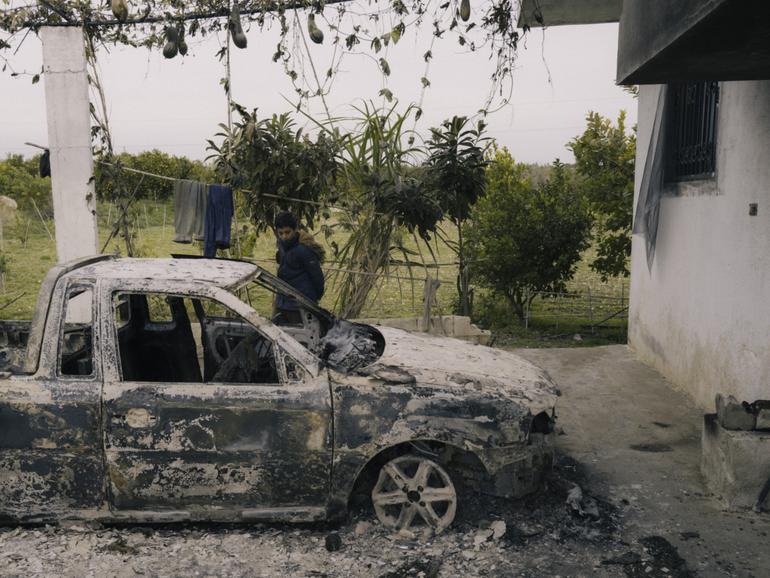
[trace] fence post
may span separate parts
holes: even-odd
[[[593,315],[593,306],[592,295],[590,286],[588,286],[589,309],[589,322],[591,330],[591,334],[594,335],[595,331]]]
[[[431,327],[431,314],[432,308],[440,282],[438,279],[434,279],[428,275],[425,280],[424,291],[423,329],[424,332],[429,332]],[[443,331],[443,320],[441,320],[441,326]]]
[[[529,291],[527,288],[525,295],[525,306],[524,313],[525,331],[527,331],[529,326],[530,304],[529,295]]]

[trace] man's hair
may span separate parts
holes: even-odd
[[[286,211],[282,211],[275,216],[274,225],[276,229],[286,228],[297,229],[298,225],[297,218],[290,212]]]

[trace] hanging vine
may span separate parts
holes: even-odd
[[[396,97],[388,87],[391,67],[387,51],[410,33],[430,27],[430,47],[422,56],[427,65],[433,57],[433,41],[452,38],[469,53],[485,49],[495,64],[485,111],[508,101],[520,33],[516,25],[521,0],[381,0],[372,4],[361,0],[291,0],[279,2],[269,0],[217,1],[145,0],[141,2],[123,0],[101,1],[44,1],[16,6],[12,0],[3,0],[9,7],[0,12],[0,62],[3,70],[17,76],[30,73],[17,71],[12,66],[12,56],[31,31],[35,33],[43,26],[78,26],[83,28],[92,45],[116,44],[157,49],[167,58],[183,58],[189,51],[188,39],[220,33],[228,34],[236,48],[248,49],[247,32],[253,28],[270,29],[277,25],[280,36],[272,59],[281,65],[292,83],[300,104],[314,98],[324,99],[331,89],[344,59],[362,56],[379,70],[382,80],[381,96],[389,101]],[[313,52],[313,45],[331,43],[334,48],[327,66],[319,67]],[[427,70],[418,80],[424,92],[430,85]],[[228,48],[223,45],[216,55],[224,60]],[[39,73],[31,73],[34,82],[39,78]]]

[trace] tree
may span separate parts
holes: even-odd
[[[610,120],[593,111],[587,115],[587,127],[584,133],[570,142],[567,146],[574,152],[577,172],[580,176],[579,187],[587,199],[595,220],[597,256],[590,265],[605,280],[610,277],[629,275],[628,262],[631,251],[631,228],[632,224],[636,139],[635,134],[626,132],[625,112],[621,111],[615,127]]]
[[[258,234],[272,226],[274,214],[281,210],[290,210],[303,222],[311,227],[323,199],[327,197],[334,186],[337,170],[337,145],[322,132],[314,142],[300,130],[296,130],[294,122],[288,114],[275,115],[265,119],[258,119],[256,109],[250,112],[236,105],[241,118],[233,124],[232,130],[221,124],[222,131],[217,136],[223,139],[219,146],[209,139],[209,148],[213,153],[209,158],[214,160],[218,172],[225,181],[236,187],[245,189],[251,218]]]
[[[112,156],[106,160],[122,167],[139,170],[176,179],[187,179],[213,183],[215,176],[213,168],[199,161],[189,159],[185,157],[174,156],[155,149],[136,154],[124,153]],[[133,199],[170,199],[173,194],[173,182],[154,178],[107,166],[98,161],[94,163],[94,172],[97,197],[104,200],[115,201],[122,195],[116,189],[117,182],[116,177],[119,172],[121,184]]]
[[[0,162],[0,195],[5,195],[15,200],[18,204],[19,209],[32,214],[36,214],[35,204],[44,216],[52,216],[52,200],[50,179],[39,177],[39,166],[40,154],[26,160],[20,155],[8,155],[6,159]]]
[[[534,292],[562,292],[566,290],[566,282],[573,276],[582,252],[587,248],[590,234],[591,219],[584,201],[577,192],[564,165],[557,160],[553,163],[550,177],[539,186],[531,186],[524,165],[517,164],[506,149],[497,150],[487,172],[487,191],[473,209],[466,231],[473,275],[483,285],[506,298],[519,318],[523,320],[525,308],[534,297]]]
[[[485,168],[487,164],[485,157],[486,145],[490,139],[482,137],[485,126],[482,120],[474,128],[468,127],[468,118],[455,116],[451,119],[444,121],[440,127],[431,129],[431,138],[428,144],[427,180],[434,189],[444,213],[456,227],[458,236],[457,242],[445,240],[458,256],[459,268],[457,283],[461,315],[471,315],[470,281],[463,235],[463,225],[469,216],[471,208],[484,193],[486,186]]]
[[[351,133],[338,137],[341,144],[340,165],[340,198],[348,208],[340,217],[338,224],[347,234],[347,239],[337,255],[346,270],[339,283],[337,308],[343,317],[357,317],[362,310],[371,291],[379,281],[381,274],[387,274],[392,252],[401,251],[405,256],[408,250],[399,243],[399,232],[407,231],[426,242],[442,218],[441,208],[430,187],[425,186],[421,172],[416,169],[425,152],[412,144],[413,136],[404,126],[417,109],[411,105],[402,114],[396,111],[396,103],[386,109],[367,104],[359,110],[356,129]]]

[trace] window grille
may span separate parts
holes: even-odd
[[[669,97],[667,117],[667,152],[666,181],[673,182],[710,178],[714,177],[716,166],[717,113],[719,98],[719,82],[700,82],[675,84],[669,85]]]

